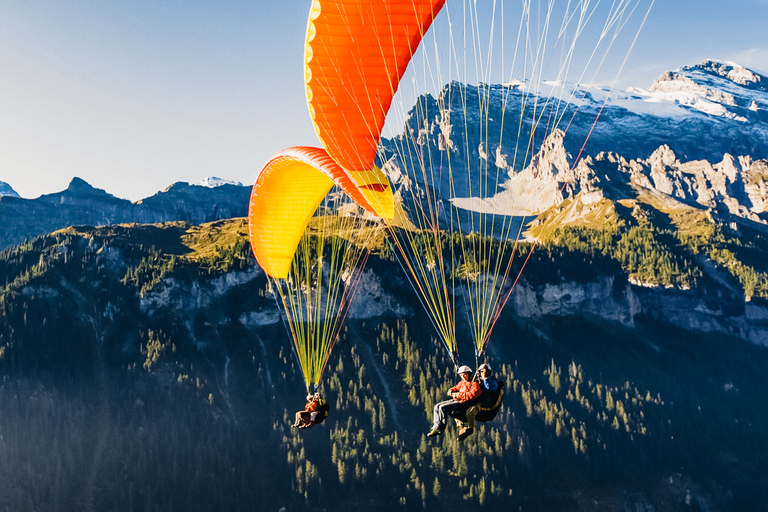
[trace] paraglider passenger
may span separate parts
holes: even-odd
[[[457,370],[461,380],[458,384],[451,388],[448,393],[453,398],[436,404],[433,411],[433,427],[427,435],[431,437],[439,435],[444,432],[448,415],[464,412],[469,406],[468,402],[479,396],[481,392],[480,385],[475,381],[471,380],[472,370],[468,366],[464,365]]]
[[[475,425],[475,418],[482,407],[492,407],[498,398],[500,386],[499,382],[493,377],[491,367],[484,363],[478,369],[480,376],[481,397],[479,402],[469,408],[466,413],[467,422],[459,432],[458,440],[462,440],[473,433]]]
[[[322,423],[327,416],[330,407],[327,403],[321,396],[319,392],[307,395],[307,403],[303,411],[297,412],[295,416],[295,423],[291,426],[301,428],[310,428],[317,424]]]
[[[298,411],[295,415],[295,423],[291,426],[295,427],[306,428],[306,426],[311,420],[311,413],[316,412],[317,408],[317,405],[314,398],[314,395],[308,394],[306,398],[307,402],[303,411]]]

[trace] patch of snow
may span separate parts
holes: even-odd
[[[521,90],[525,90],[527,86],[528,85],[524,82],[518,79],[514,79],[509,82],[503,83],[503,87],[508,88],[517,88]]]
[[[680,117],[689,116],[691,113],[687,111],[671,97],[668,95],[639,88],[630,87],[625,91],[614,91],[608,100],[609,105],[620,107],[639,115],[651,115],[661,117]],[[607,94],[607,91],[600,90],[603,94]],[[597,99],[597,95],[593,94]]]
[[[230,185],[243,186],[242,183],[236,181],[228,180],[216,177],[208,177],[201,181],[198,185],[209,188],[214,188],[225,185]]]
[[[630,88],[625,91],[611,93],[609,103],[621,107],[638,114],[649,114],[665,117],[692,114],[691,109],[709,115],[728,118],[740,122],[750,122],[743,114],[743,109],[747,107],[754,112],[764,103],[768,103],[768,96],[759,84],[762,80],[761,76],[735,63],[722,63],[714,61],[705,61],[696,66],[684,67],[674,72],[666,72],[647,89],[637,88]],[[598,87],[588,87],[594,101],[603,101],[609,91]]]
[[[698,83],[686,76],[675,74],[672,79],[658,80],[651,86],[650,91],[656,93],[666,100],[675,102],[683,106],[689,107],[711,115],[724,116],[727,112],[725,105],[734,106],[736,105],[733,95],[713,90]]]

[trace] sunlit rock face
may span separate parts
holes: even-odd
[[[400,198],[415,190],[433,190],[438,212],[444,212],[452,205],[463,211],[506,216],[535,216],[579,194],[586,203],[599,201],[602,197],[618,200],[633,196],[638,186],[679,200],[758,222],[765,222],[768,205],[768,79],[737,64],[708,61],[664,74],[647,89],[634,88],[618,92],[592,87],[561,86],[574,100],[566,105],[558,104],[558,112],[569,124],[532,127],[532,119],[524,113],[548,108],[549,90],[533,96],[527,83],[520,81],[502,85],[448,83],[437,96],[424,95],[408,116],[402,134],[382,141],[382,162]],[[521,147],[518,133],[527,134]],[[415,161],[405,155],[420,155]],[[527,105],[521,116],[521,105]]]

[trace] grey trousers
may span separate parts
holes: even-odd
[[[448,415],[457,412],[464,412],[467,408],[468,404],[455,401],[451,399],[439,403],[434,406],[433,413],[433,428],[444,429],[446,425]]]

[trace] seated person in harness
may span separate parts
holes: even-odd
[[[479,368],[481,393],[479,399],[475,400],[465,413],[466,425],[462,418],[455,418],[457,425],[460,429],[458,439],[460,441],[473,433],[475,425],[475,421],[485,422],[494,419],[497,414],[501,404],[505,383],[494,378],[492,374],[492,368],[487,364],[482,364]]]
[[[433,426],[427,436],[431,437],[439,435],[443,433],[445,429],[448,415],[453,416],[457,414],[463,415],[471,404],[470,402],[479,396],[481,391],[479,384],[475,381],[471,380],[472,370],[468,366],[464,365],[456,370],[460,376],[461,380],[458,384],[451,388],[448,393],[453,398],[439,403],[434,406],[433,415]]]
[[[297,412],[295,416],[295,423],[291,426],[301,428],[311,428],[315,425],[323,422],[327,416],[330,408],[326,401],[322,398],[319,392],[307,395],[307,403],[303,411]]]

